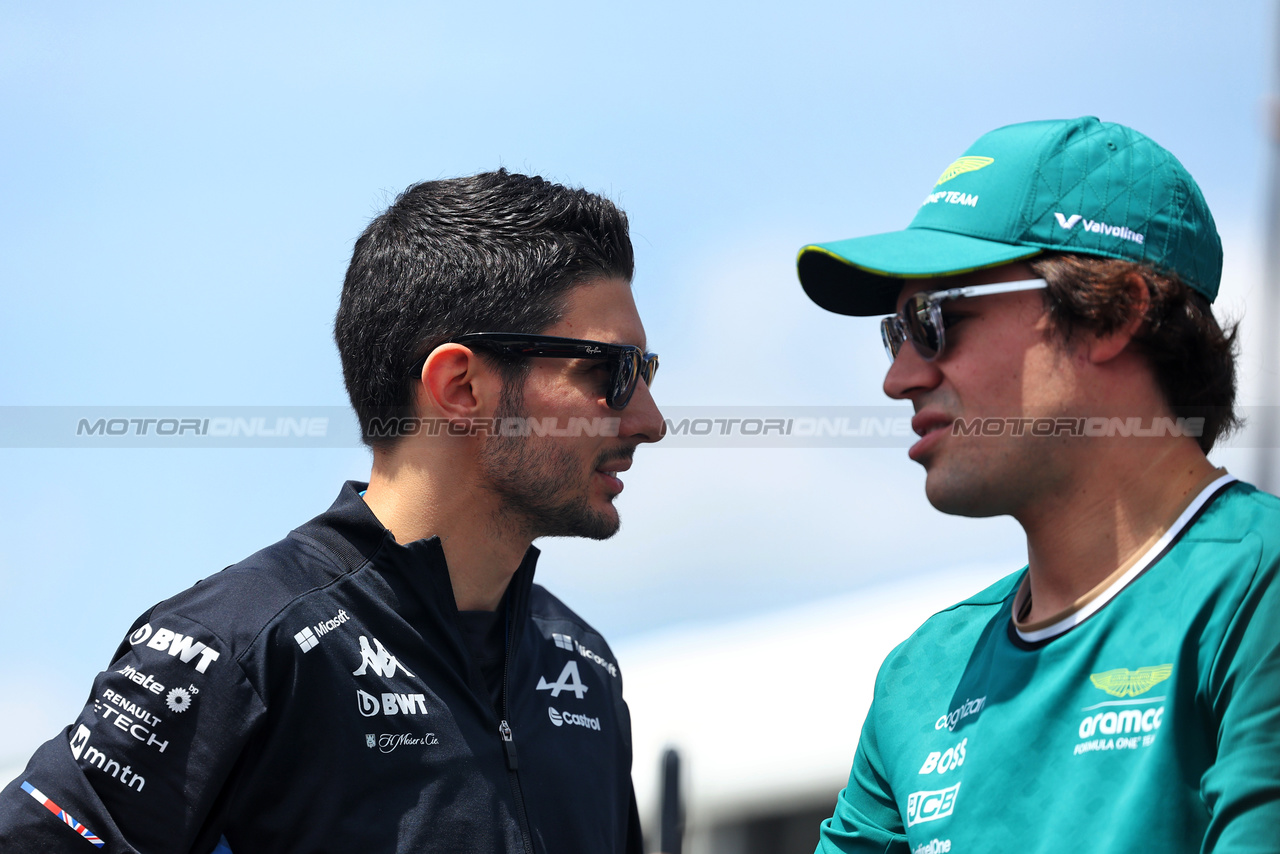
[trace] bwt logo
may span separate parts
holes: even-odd
[[[194,637],[180,634],[165,628],[154,629],[147,622],[129,636],[129,643],[134,646],[145,641],[148,648],[166,652],[170,656],[179,658],[183,662],[189,664],[198,655],[199,659],[194,665],[197,672],[205,673],[209,665],[218,659],[220,654],[202,642],[195,641]]]
[[[388,716],[400,714],[429,714],[425,702],[425,695],[421,693],[410,694],[382,693],[380,698],[357,688],[358,707],[361,714],[366,717],[376,716],[380,713]]]
[[[953,812],[960,784],[958,783],[943,790],[915,792],[908,796],[907,827],[920,823],[936,820],[950,816]]]

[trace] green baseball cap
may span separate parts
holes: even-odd
[[[847,315],[892,314],[904,279],[952,276],[1032,257],[1046,251],[1086,254],[1138,262],[1175,275],[1212,302],[1219,289],[1223,253],[1214,220],[1195,181],[1175,157],[1151,139],[1125,126],[1088,117],[1071,120],[1036,121],[1007,126],[985,134],[944,171],[905,230],[802,247],[797,260],[799,279],[809,297],[825,309]]]

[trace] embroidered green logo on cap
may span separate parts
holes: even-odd
[[[962,156],[952,163],[942,174],[936,182],[934,186],[944,183],[964,173],[979,170],[993,163],[994,159],[990,157],[978,156]]]

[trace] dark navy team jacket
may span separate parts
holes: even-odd
[[[522,852],[528,854],[639,852],[641,845],[631,781],[630,722],[616,660],[600,635],[532,580],[538,550],[531,548],[514,577],[507,601],[507,651],[502,703],[497,709],[459,629],[455,600],[438,538],[398,545],[348,482],[331,508],[281,541],[151,609],[134,624],[74,724],[39,749],[22,775],[0,793],[0,852],[210,852],[223,837],[235,854],[294,852]]]

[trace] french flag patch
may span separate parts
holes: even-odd
[[[43,793],[28,782],[24,780],[21,785],[22,789],[28,793],[36,800],[44,806],[64,823],[96,847],[100,848],[104,847],[104,842],[57,805]]]

